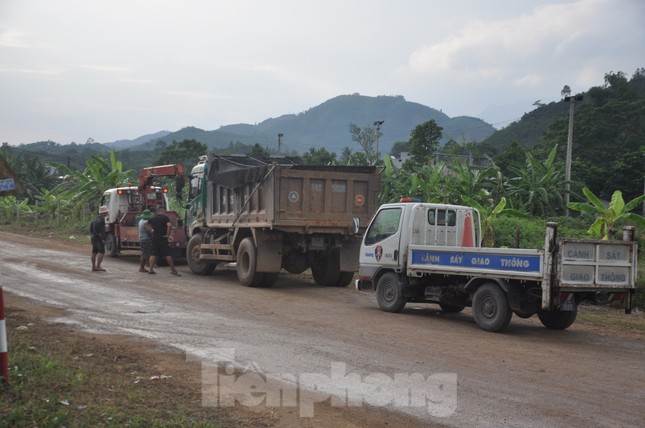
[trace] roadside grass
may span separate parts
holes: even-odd
[[[159,376],[154,366],[147,364],[154,356],[129,355],[128,349],[73,334],[70,327],[44,323],[9,310],[7,318],[7,337],[9,345],[9,384],[0,384],[0,427],[77,427],[100,426],[157,427],[214,427],[247,425],[214,408],[201,406],[200,385],[189,387],[174,376]]]
[[[626,315],[622,307],[611,307],[601,306],[597,307],[589,305],[580,305],[576,319],[576,322],[580,322],[604,326],[610,326],[617,327],[623,330],[645,331],[645,318],[639,309],[634,309],[632,315]]]

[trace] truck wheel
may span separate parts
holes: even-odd
[[[243,285],[250,287],[261,287],[264,279],[264,273],[256,272],[257,260],[257,254],[256,249],[251,238],[245,238],[241,242],[237,251],[237,271],[238,281]]]
[[[538,311],[538,317],[544,326],[549,329],[558,330],[562,330],[566,329],[572,325],[575,320],[577,316],[577,305],[573,311],[547,310],[542,310]]]
[[[463,311],[465,307],[461,305],[454,305],[444,304],[440,303],[439,305],[443,312],[450,313],[459,313]]]
[[[345,287],[352,282],[352,281],[354,277],[354,272],[341,271],[338,280],[336,284],[336,287]]]
[[[116,237],[113,233],[109,233],[106,235],[105,242],[105,250],[107,255],[111,257],[117,257],[118,253],[117,245],[116,241]]]
[[[397,275],[392,272],[387,272],[378,280],[377,287],[377,301],[379,306],[383,311],[390,312],[398,312],[402,311],[406,303],[406,299],[403,297],[401,287]]]
[[[488,283],[479,287],[475,292],[472,306],[474,318],[479,327],[484,330],[494,332],[500,331],[508,326],[512,316],[512,312],[510,308],[506,294],[498,285],[492,283]]]
[[[339,267],[340,263],[338,250],[333,252],[322,258],[319,262],[312,265],[311,270],[314,281],[319,285],[327,287],[331,287],[338,286],[341,274]]]
[[[203,239],[201,234],[195,234],[190,239],[186,251],[186,258],[188,266],[194,274],[201,275],[208,275],[214,271],[216,264],[214,263],[199,262],[200,254],[199,246],[203,243]]]

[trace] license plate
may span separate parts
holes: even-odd
[[[563,311],[574,311],[576,307],[575,301],[573,300],[565,300],[567,301],[561,302],[560,306],[560,310]]]

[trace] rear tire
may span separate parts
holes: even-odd
[[[118,253],[116,237],[113,233],[109,233],[106,235],[105,242],[105,250],[107,255],[111,257],[117,257]]]
[[[377,285],[377,301],[379,306],[383,311],[396,313],[402,311],[406,304],[406,300],[403,296],[401,286],[398,278],[396,274],[392,272],[388,272],[379,278]]]
[[[320,262],[312,265],[311,270],[314,281],[319,285],[327,287],[334,287],[339,285],[341,277],[341,273],[339,268],[340,264],[339,251],[335,250],[321,259]]]
[[[565,311],[555,310],[551,311],[547,310],[542,310],[538,311],[538,317],[544,326],[549,329],[556,330],[564,330],[571,326],[575,320],[577,316],[577,304],[573,311]]]
[[[237,271],[238,281],[243,285],[250,287],[261,287],[264,280],[264,273],[256,272],[257,262],[257,251],[252,239],[247,237],[242,240],[237,251]]]
[[[479,327],[484,330],[494,332],[500,331],[507,327],[510,322],[512,316],[512,312],[508,303],[508,299],[506,294],[497,284],[487,283],[479,287],[475,292],[472,306],[474,318]]]
[[[339,278],[336,284],[336,287],[345,287],[351,283],[354,277],[354,272],[341,271],[339,277]]]
[[[203,238],[201,234],[195,234],[190,239],[186,251],[186,260],[189,267],[194,274],[201,275],[208,275],[212,273],[216,267],[216,263],[207,263],[200,260],[200,251],[199,246],[203,243]]]

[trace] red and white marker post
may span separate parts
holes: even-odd
[[[4,308],[3,291],[1,284],[0,287],[0,373],[2,377],[2,383],[9,383],[8,355],[8,351],[6,331],[5,316]]]

